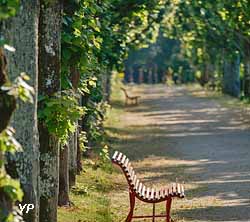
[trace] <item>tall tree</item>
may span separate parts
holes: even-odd
[[[4,92],[1,88],[6,82],[7,84],[7,64],[5,56],[2,48],[0,48],[0,111],[1,115],[0,120],[0,136],[6,129],[9,123],[11,116],[13,113],[16,107],[16,101],[14,97],[15,96],[8,95],[8,91]],[[8,195],[5,191],[4,193],[4,187],[0,186],[0,219],[1,221],[5,221],[6,219],[12,211],[13,203],[12,199]],[[1,180],[4,180],[4,177],[8,177],[6,173],[5,167],[4,164],[4,152],[3,147],[1,147],[0,152],[0,176]]]
[[[224,64],[223,83],[222,91],[227,94],[232,96],[237,97],[240,95],[240,60],[239,55],[232,55],[230,56],[225,58]]]
[[[39,31],[39,95],[42,99],[39,103],[39,111],[42,112],[45,106],[47,106],[51,98],[55,98],[59,93],[61,88],[60,83],[61,43],[61,32],[62,4],[60,0],[49,1],[45,0],[41,0],[40,10]],[[48,126],[45,119],[40,118],[39,121],[40,158],[40,183],[41,187],[40,204],[40,221],[47,222],[57,221],[58,183],[59,185],[59,140],[54,134],[49,131]]]
[[[33,203],[36,208],[23,216],[26,221],[33,222],[38,221],[39,197],[39,146],[37,124],[37,93],[34,94],[34,104],[20,103],[18,111],[14,113],[12,124],[16,131],[16,136],[23,148],[23,152],[19,153],[13,157],[8,169],[9,173],[15,178],[19,178],[24,192],[23,203]],[[8,61],[8,72],[11,80],[15,79],[21,72],[25,72],[29,74],[30,78],[30,85],[34,87],[36,93],[37,91],[38,65],[38,37],[37,35],[38,31],[39,9],[39,1],[37,0],[30,1],[22,0],[20,9],[17,15],[4,23],[2,31],[5,37],[16,50],[16,53],[5,53]]]

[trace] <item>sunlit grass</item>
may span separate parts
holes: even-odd
[[[75,188],[71,191],[70,195],[70,199],[72,203],[73,203],[71,207],[62,207],[58,209],[58,221],[61,222],[108,222],[112,221],[110,210],[110,200],[108,196],[108,192],[113,189],[114,184],[111,183],[113,175],[112,173],[99,167],[96,169],[95,163],[91,164],[85,161],[83,163],[84,169],[83,173],[77,177],[77,183]]]
[[[245,99],[235,98],[228,95],[223,94],[221,91],[213,91],[206,88],[202,87],[198,84],[187,84],[186,87],[190,93],[192,95],[198,97],[205,97],[217,100],[219,102],[223,105],[229,107],[240,107],[244,109],[249,109],[250,111],[250,103],[248,99]]]

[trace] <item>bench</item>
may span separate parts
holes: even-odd
[[[140,96],[129,96],[126,89],[122,87],[121,86],[121,90],[124,92],[125,96],[125,105],[128,105],[130,100],[131,102],[131,104],[133,104],[137,105],[138,103],[138,98],[139,100]]]
[[[210,79],[208,83],[208,89],[214,91],[215,91],[217,85],[216,84],[216,79]]]
[[[112,163],[120,167],[124,174],[127,180],[129,188],[130,209],[129,213],[126,219],[126,222],[130,222],[134,218],[152,218],[153,222],[155,221],[155,218],[159,218],[161,217],[166,218],[166,222],[170,222],[171,220],[170,213],[172,198],[176,197],[179,198],[184,198],[184,186],[178,183],[174,183],[166,187],[158,189],[153,188],[145,186],[137,177],[129,160],[122,152],[115,151],[112,158]],[[133,213],[134,213],[135,201],[136,198],[144,202],[153,204],[153,214],[146,216],[134,216]],[[155,204],[166,201],[166,214],[160,215],[155,215]]]

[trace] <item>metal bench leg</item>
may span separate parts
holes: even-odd
[[[135,203],[135,196],[134,191],[133,193],[130,189],[129,193],[130,201],[130,211],[126,219],[126,222],[131,222],[132,220],[133,214]]]
[[[169,197],[166,202],[166,222],[170,222],[171,221],[170,212],[171,209],[172,197]]]
[[[153,213],[152,222],[155,222],[155,203],[153,203]]]

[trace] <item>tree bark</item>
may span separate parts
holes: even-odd
[[[69,186],[70,188],[75,185],[76,181],[77,169],[77,133],[75,132],[70,136],[69,145]]]
[[[76,123],[77,127],[76,130],[71,136],[69,140],[69,186],[70,188],[76,184],[77,166],[77,150],[78,132],[78,120]],[[80,78],[80,72],[77,68],[73,67],[70,67],[71,73],[70,79],[71,81],[74,92],[77,93],[77,89],[79,84]],[[79,101],[78,101],[79,103],[81,102]]]
[[[58,205],[61,206],[69,206],[70,202],[69,197],[69,163],[68,165],[69,159],[69,148],[68,144],[65,144],[60,150],[60,160],[59,179],[59,186]]]
[[[39,28],[39,95],[51,97],[60,91],[60,74],[61,52],[61,31],[62,9],[62,4],[60,0],[49,1],[45,0],[41,0]],[[45,123],[39,119],[40,156],[40,182],[41,186],[40,205],[40,221],[47,222],[57,221],[57,209],[59,185],[59,142],[57,138],[49,132]],[[39,105],[39,109],[43,108],[42,101]]]
[[[209,64],[207,62],[205,65],[204,63],[204,68],[201,78],[201,86],[203,86],[209,82],[209,74],[210,76],[209,70],[210,72],[209,68]]]
[[[250,43],[245,43],[245,51],[243,60],[244,64],[244,93],[245,97],[246,97],[250,98]]]
[[[223,89],[222,87],[223,93],[236,97],[239,97],[240,93],[240,59],[239,55],[237,55],[231,58],[227,58],[224,62],[223,84]]]
[[[8,95],[8,92],[1,91],[1,87],[7,82],[7,61],[2,48],[0,48],[0,114],[1,112],[0,121],[0,134],[6,129],[9,123],[11,116],[14,111],[16,107],[16,100],[14,96]],[[12,211],[13,207],[13,202],[10,198],[6,193],[5,191],[0,188],[0,221],[5,221],[5,220]],[[6,173],[4,163],[4,154],[1,149],[0,152],[0,171],[3,175]]]
[[[80,145],[79,132],[78,130],[77,143],[77,175],[79,175],[83,169],[82,163],[81,159],[82,161],[82,151]]]
[[[11,162],[8,169],[11,176],[19,177],[24,194],[23,203],[26,204],[31,203],[35,205],[35,209],[24,215],[25,221],[34,222],[38,221],[39,197],[39,146],[37,124],[37,88],[38,66],[38,30],[39,8],[39,0],[28,1],[26,0],[20,0],[21,6],[17,15],[3,23],[3,33],[5,37],[16,50],[15,54],[7,51],[6,55],[8,62],[8,72],[10,80],[14,79],[22,72],[26,72],[30,77],[29,84],[34,87],[35,91],[34,100],[34,104],[24,103],[19,104],[18,112],[13,113],[12,125],[16,130],[16,137],[22,146],[23,148],[23,152],[15,154],[15,157],[10,157]]]

